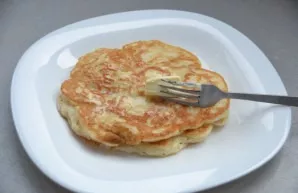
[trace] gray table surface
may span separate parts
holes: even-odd
[[[11,77],[18,60],[25,50],[34,42],[49,32],[70,23],[84,19],[111,13],[141,9],[177,9],[201,13],[221,20],[233,26],[246,35],[260,47],[274,65],[284,82],[289,94],[298,96],[298,0],[170,0],[40,0],[0,0],[0,101],[0,193],[38,193],[42,192],[49,193],[65,193],[69,191],[54,183],[40,172],[25,153],[18,139],[12,120],[9,97]],[[281,193],[279,192],[290,193],[298,192],[298,128],[297,119],[298,109],[293,109],[293,121],[290,136],[281,151],[268,163],[256,171],[231,183],[206,191],[206,193],[213,193],[217,192],[226,193]]]

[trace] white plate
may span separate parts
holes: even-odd
[[[12,111],[18,135],[27,153],[37,166],[48,176],[61,185],[74,191],[89,192],[134,192],[151,193],[184,192],[207,189],[230,181],[240,177],[256,169],[272,158],[279,150],[285,141],[289,132],[291,119],[291,108],[232,100],[229,122],[224,128],[214,132],[204,143],[187,148],[177,155],[161,159],[141,157],[119,153],[113,153],[98,151],[85,146],[73,136],[64,120],[60,116],[56,109],[56,99],[61,82],[67,78],[71,68],[76,62],[78,57],[98,47],[119,47],[123,44],[138,40],[157,39],[185,48],[198,55],[204,63],[204,67],[209,68],[222,74],[227,80],[230,90],[240,92],[280,94],[287,94],[282,82],[272,65],[264,55],[249,39],[233,28],[217,20],[198,14],[178,11],[162,10],[149,10],[114,14],[90,19],[64,27],[42,38],[29,48],[20,60],[14,74],[11,90]]]

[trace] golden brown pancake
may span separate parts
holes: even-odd
[[[120,145],[112,148],[119,151],[123,151],[129,153],[133,153],[145,156],[149,156],[162,157],[171,155],[176,153],[180,151],[184,148],[193,143],[197,143],[201,142],[206,139],[211,132],[213,127],[219,127],[223,126],[226,122],[228,118],[228,111],[227,111],[219,117],[220,119],[212,124],[204,125],[198,128],[194,129],[187,130],[183,132],[179,135],[166,139],[155,142],[143,142],[137,145]],[[60,101],[64,99],[60,98],[59,100],[60,108],[61,113],[68,117],[68,121],[70,125],[74,132],[80,136],[87,136],[81,139],[89,145],[96,147],[101,144],[92,140],[88,139],[88,134],[85,133],[87,130],[83,128],[79,125],[79,118],[76,113],[76,111],[73,106],[70,105],[66,102]]]
[[[170,138],[155,142],[148,142],[142,143],[138,145],[122,145],[113,148],[116,150],[123,151],[129,153],[133,153],[145,156],[163,157],[178,153],[180,151],[184,148],[191,144],[203,142],[209,135],[214,127],[219,127],[224,125],[227,120],[228,116],[228,110],[223,116],[221,120],[215,122],[213,125],[211,124],[204,125],[196,129],[192,129],[184,131],[180,135],[176,136]]]
[[[123,151],[129,153],[135,153],[140,155],[162,157],[171,155],[176,153],[180,151],[184,148],[188,146],[189,144],[202,142],[209,135],[212,130],[213,126],[211,125],[205,125],[197,129],[194,129],[185,131],[180,135],[167,139],[155,142],[147,143],[142,143],[138,145],[133,146],[131,145],[127,145],[119,146],[115,147],[116,150]]]
[[[163,157],[175,154],[182,150],[184,148],[191,144],[195,143],[199,143],[205,140],[209,135],[214,127],[214,126],[210,124],[208,125],[203,125],[202,127],[195,129],[187,130],[180,134],[181,135],[175,136],[170,138],[155,142],[145,142],[138,145],[121,145],[116,147],[112,147],[112,149],[129,153],[133,153],[145,156]],[[226,112],[221,120],[214,123],[215,127],[223,126],[223,125],[227,120],[228,116],[228,112]],[[87,140],[81,137],[82,140],[88,145],[90,145],[96,148],[100,146],[100,143],[91,140]]]
[[[163,157],[171,155],[176,153],[180,151],[184,148],[191,144],[201,142],[206,139],[209,134],[211,133],[213,126],[211,125],[205,125],[197,129],[194,129],[185,131],[180,135],[167,139],[155,142],[150,142],[142,143],[138,145],[123,145],[110,148],[113,150],[121,151],[129,153],[133,153],[145,156]],[[100,143],[95,142],[91,140],[87,140],[83,137],[82,140],[87,145],[93,146],[95,148],[100,147]]]
[[[63,82],[61,86],[61,94],[58,101],[59,110],[62,116],[66,118],[74,132],[78,135],[110,147],[133,146],[150,142],[154,142],[170,138],[181,134],[187,130],[196,129],[204,125],[211,125],[210,127],[222,118],[229,106],[229,100],[223,100],[217,103],[215,106],[203,109],[195,107],[184,106],[177,104],[161,100],[148,98],[144,96],[145,83],[148,78],[174,75],[178,76],[184,81],[195,81],[201,83],[210,83],[215,85],[227,92],[227,86],[223,78],[218,74],[214,72],[202,69],[198,58],[184,49],[168,45],[159,41],[154,40],[152,41],[142,41],[133,43],[126,45],[121,49],[109,49],[103,48],[96,50],[81,57],[75,67],[72,71],[69,79]]]

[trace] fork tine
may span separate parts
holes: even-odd
[[[199,97],[199,95],[197,95],[181,92],[172,92],[167,89],[165,90],[160,90],[161,93],[165,93],[173,96],[174,97],[180,97],[192,99],[198,99]]]
[[[168,101],[173,102],[184,105],[190,106],[194,106],[198,107],[199,105],[199,103],[197,102],[190,102],[177,99],[179,98],[175,98],[163,96],[161,97]]]
[[[179,86],[186,86],[196,88],[201,88],[201,85],[197,84],[198,83],[184,82],[175,81],[173,80],[161,79],[161,81],[174,85]]]
[[[200,91],[198,90],[189,90],[175,87],[163,85],[159,84],[160,87],[163,88],[170,89],[176,91],[180,91],[186,93],[199,95]]]

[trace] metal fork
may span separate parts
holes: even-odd
[[[195,106],[204,108],[212,106],[222,99],[228,98],[235,99],[247,100],[261,102],[276,104],[291,106],[295,106],[298,107],[298,97],[281,96],[271,95],[251,94],[237,93],[233,93],[225,92],[221,90],[217,87],[213,85],[205,84],[201,84],[185,82],[181,82],[163,79],[162,80],[163,82],[168,83],[167,85],[159,84],[161,93],[165,93],[167,95],[161,96],[167,100],[181,104],[191,106]],[[184,87],[187,87],[191,89],[185,89]]]

